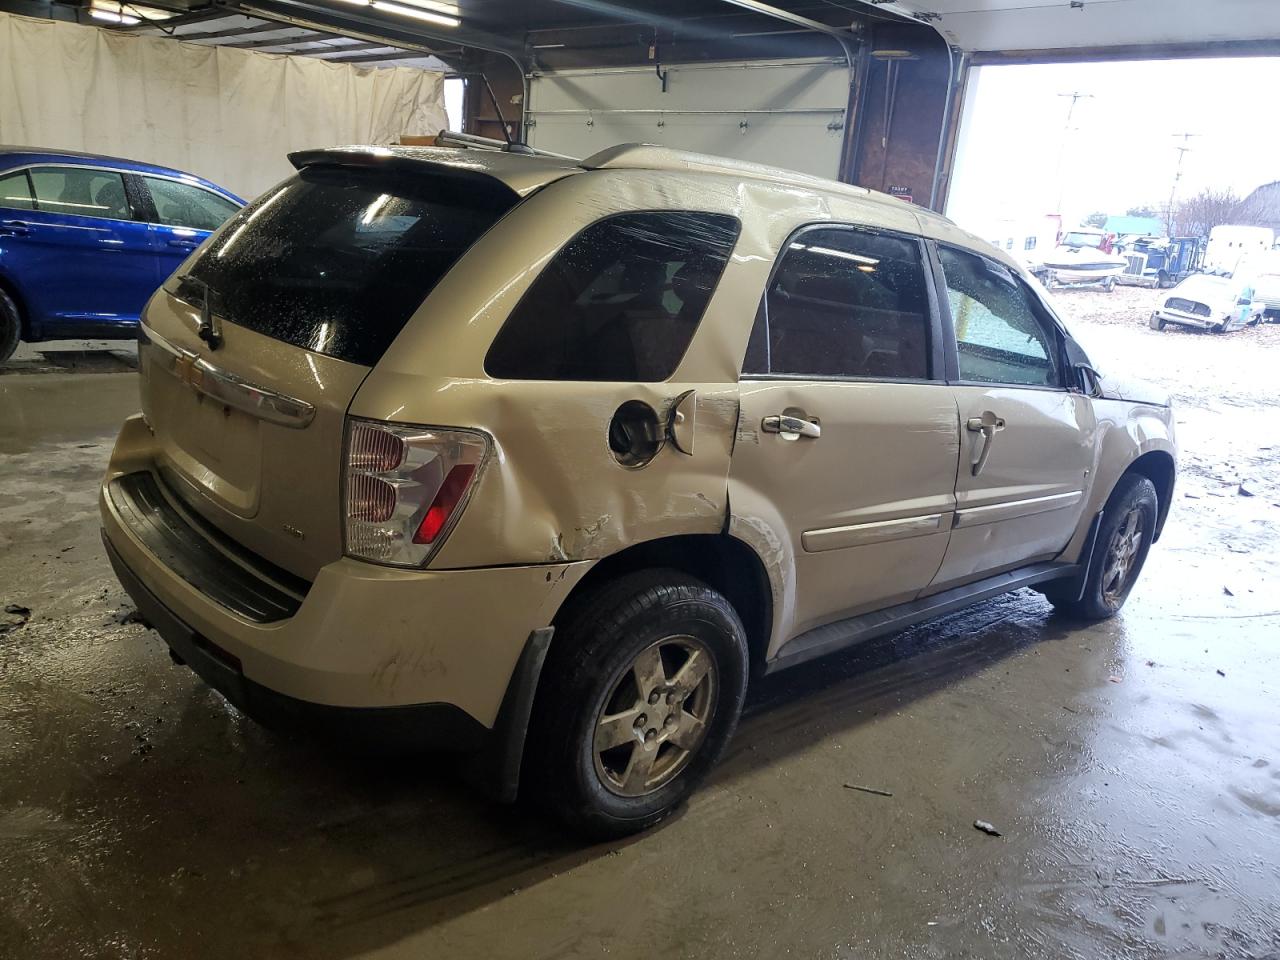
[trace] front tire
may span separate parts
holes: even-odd
[[[524,770],[542,803],[573,831],[593,841],[614,838],[644,830],[666,818],[690,794],[718,760],[736,727],[747,685],[748,654],[745,631],[735,610],[724,597],[698,580],[674,570],[652,570],[626,575],[579,599],[557,627],[534,704]]]
[[[1166,325],[1166,321],[1159,317],[1158,314],[1153,312],[1153,313],[1149,319],[1149,325],[1151,329],[1158,331],[1163,331]]]
[[[18,309],[15,303],[5,290],[0,289],[0,362],[4,362],[10,358],[18,345],[21,333],[21,321]]]
[[[1159,507],[1156,489],[1147,477],[1130,473],[1121,478],[1107,503],[1089,563],[1089,571],[1082,595],[1077,599],[1070,585],[1051,584],[1045,591],[1045,595],[1061,613],[1074,618],[1095,621],[1109,618],[1118,613],[1139,576],[1154,536]]]

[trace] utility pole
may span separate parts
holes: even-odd
[[[1057,166],[1057,179],[1059,190],[1055,211],[1061,220],[1066,185],[1064,173],[1064,159],[1070,136],[1072,118],[1078,101],[1085,99],[1092,99],[1094,95],[1077,91],[1070,93],[1058,94],[1059,97],[1070,98],[1071,102],[1067,114]]]
[[[1166,227],[1167,233],[1172,236],[1174,229],[1174,205],[1177,188],[1182,175],[1184,161],[1186,153],[1191,151],[1189,140],[1200,135],[1196,133],[1185,133],[1174,134],[1174,138],[1181,138],[1181,143],[1174,148],[1178,151],[1178,158],[1167,210]]]

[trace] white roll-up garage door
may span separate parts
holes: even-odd
[[[620,142],[645,142],[780,166],[837,179],[849,96],[850,72],[844,59],[816,59],[665,65],[666,90],[654,67],[569,70],[535,75],[531,82],[528,117],[530,146],[583,158]]]

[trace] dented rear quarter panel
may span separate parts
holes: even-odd
[[[672,535],[718,533],[727,527],[728,473],[738,419],[738,375],[759,300],[779,246],[797,223],[826,216],[826,202],[806,190],[721,176],[671,177],[658,172],[601,170],[568,177],[528,199],[471,248],[423,304],[359,390],[350,414],[402,422],[482,429],[493,438],[493,447],[462,517],[430,567],[434,569],[601,558],[638,543]],[[486,375],[483,359],[503,322],[554,254],[586,226],[612,213],[669,209],[727,213],[739,219],[741,230],[732,255],[689,348],[670,380],[660,383],[497,380]],[[664,421],[673,402],[687,390],[696,390],[694,450],[689,456],[669,444],[645,467],[622,467],[607,446],[608,427],[615,410],[628,399],[645,401]]]

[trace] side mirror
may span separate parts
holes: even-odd
[[[1097,396],[1100,392],[1098,384],[1102,376],[1093,366],[1088,356],[1081,346],[1070,335],[1064,331],[1063,349],[1068,363],[1076,378],[1079,388],[1088,395]]]
[[[1088,396],[1095,397],[1101,395],[1101,386],[1102,374],[1086,362],[1078,362],[1073,365],[1082,391]]]

